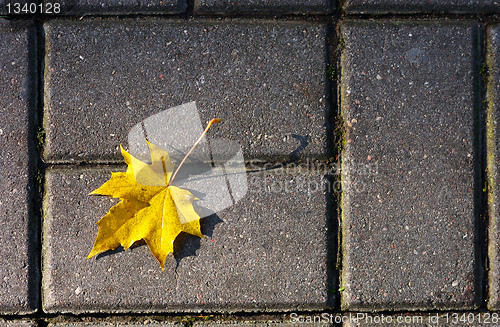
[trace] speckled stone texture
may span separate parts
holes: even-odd
[[[99,311],[104,312],[169,312],[272,310],[286,311],[293,310],[322,309],[332,305],[332,286],[336,277],[330,269],[335,250],[329,239],[334,232],[328,230],[327,204],[330,200],[324,189],[328,186],[320,175],[265,174],[260,172],[249,174],[249,192],[238,204],[202,220],[202,232],[208,238],[202,239],[189,235],[179,236],[174,245],[175,255],[167,257],[164,273],[145,244],[126,251],[115,250],[85,261],[98,230],[96,223],[115,202],[106,197],[87,195],[110,177],[109,171],[72,169],[68,170],[48,170],[46,180],[46,196],[44,200],[43,249],[43,310],[48,313],[65,312],[78,313]]]
[[[195,322],[192,327],[269,327],[268,323],[264,321],[255,321],[251,322],[245,321],[236,322],[232,321],[229,321],[225,322]],[[284,324],[280,324],[278,325],[282,325]]]
[[[346,129],[346,145],[342,161],[342,218],[343,234],[342,307],[347,310],[399,310],[472,309],[479,306],[481,295],[480,248],[476,245],[479,203],[483,185],[475,184],[475,173],[479,172],[475,127],[478,71],[477,66],[479,30],[473,24],[458,22],[369,22],[352,21],[343,23],[341,33],[346,45],[342,53],[342,114]]]
[[[222,322],[195,322],[192,327],[289,327],[296,326],[299,324],[296,322],[292,323],[287,321],[283,322],[279,321],[260,321],[242,321],[236,322],[232,321]],[[309,327],[317,326],[322,327],[330,326],[329,324],[313,323],[300,323],[300,326]]]
[[[46,40],[45,113],[46,142],[43,155],[46,162],[98,162],[121,161],[119,145],[125,143],[130,128],[144,119],[168,108],[196,100],[203,125],[213,118],[222,118],[222,123],[212,127],[210,132],[213,137],[225,137],[241,143],[245,157],[279,159],[321,157],[326,153],[327,106],[325,26],[306,23],[251,21],[217,21],[177,22],[157,19],[84,20],[78,21],[51,21],[45,25]]]
[[[342,5],[342,9],[348,13],[361,14],[401,14],[424,13],[483,13],[488,14],[500,12],[500,0],[430,0],[426,1],[406,0],[345,0]]]
[[[36,327],[38,326],[36,322],[34,321],[23,319],[25,320],[6,320],[0,319],[0,326],[3,327]]]
[[[178,14],[184,12],[187,8],[187,4],[185,0],[151,0],[145,1],[123,0],[102,0],[98,1],[90,0],[60,0],[56,1],[52,0],[44,0],[45,6],[49,4],[60,3],[60,13],[53,13],[58,16],[71,15],[81,16],[86,15],[117,15],[140,14]]]
[[[48,327],[123,327],[175,327],[175,326],[179,327],[186,326],[187,323],[163,321],[157,321],[135,317],[132,322],[126,322],[118,318],[113,321],[104,321],[88,323],[81,322],[69,323],[52,323],[48,324]],[[237,321],[196,321],[192,322],[192,327],[287,327],[296,326],[297,324],[293,323],[269,320],[253,320],[251,321],[239,320]],[[323,324],[315,324],[301,323],[301,326],[309,327],[316,326],[330,326]]]
[[[36,322],[29,320],[8,320],[0,319],[0,326],[3,327],[36,327],[38,326]]]
[[[194,13],[207,14],[243,14],[247,13],[284,14],[326,14],[331,12],[334,5],[330,2],[335,2],[335,0],[311,0],[307,1],[291,0],[265,0],[267,1],[249,0],[237,1],[233,0],[229,1],[219,0],[194,0]]]
[[[359,313],[343,314],[346,318],[345,323],[341,326],[350,327],[379,327],[400,326],[411,327],[434,326],[444,326],[448,327],[457,326],[461,326],[480,327],[488,325],[494,325],[498,323],[498,316],[490,312],[451,312],[441,313],[435,312],[418,314],[404,313],[397,314],[377,313],[367,313],[357,312]]]
[[[23,22],[0,20],[0,157],[2,162],[0,169],[0,314],[31,313],[37,309],[38,290],[37,251],[34,247],[37,237],[37,218],[32,210],[33,170],[34,154],[29,132],[32,126],[28,119],[34,118],[33,104],[36,99],[35,80],[35,63],[32,59],[33,53],[35,31],[33,25]]]
[[[500,184],[499,167],[500,157],[500,131],[499,127],[500,119],[500,48],[500,27],[496,26],[489,29],[487,42],[488,46],[487,57],[488,55],[489,78],[487,98],[488,100],[487,135],[488,188],[489,206],[489,228],[488,232],[489,240],[488,248],[489,260],[488,282],[489,292],[488,307],[492,310],[500,310],[500,218],[499,214],[500,202],[498,187]]]
[[[66,322],[50,323],[46,326],[51,327],[180,327],[185,326],[181,323],[177,322],[159,321],[155,321],[142,318],[136,318],[132,321],[128,322],[123,318],[116,318],[112,321],[86,322]]]

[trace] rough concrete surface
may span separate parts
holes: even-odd
[[[448,312],[444,313],[435,312],[418,314],[402,313],[398,314],[376,313],[360,313],[344,314],[346,318],[346,323],[341,326],[350,327],[375,327],[398,326],[412,327],[433,326],[463,326],[478,327],[498,324],[498,314],[494,314],[489,312]]]
[[[475,174],[480,170],[477,149],[475,125],[477,102],[476,87],[478,72],[475,62],[478,54],[477,43],[479,32],[475,25],[464,22],[424,22],[418,23],[396,22],[367,22],[351,21],[343,24],[341,33],[346,45],[342,55],[342,114],[346,128],[346,146],[342,161],[342,217],[343,233],[342,308],[348,310],[398,310],[475,309],[480,303],[481,293],[480,250],[475,242],[479,238],[478,221],[479,204],[483,186],[475,184]]]
[[[178,317],[179,322],[156,321],[148,319],[135,318],[136,322],[125,322],[118,320],[118,319],[112,322],[107,321],[85,322],[63,323],[52,323],[48,324],[48,327],[109,327],[113,326],[118,327],[138,327],[142,326],[147,327],[160,327],[164,326],[171,327],[177,326],[180,327],[189,325],[195,327],[285,327],[294,326],[298,325],[287,322],[259,320],[245,321],[246,320],[225,321],[209,321],[195,320],[194,322],[188,318],[183,319]],[[314,326],[328,326],[323,324],[315,324],[302,323],[301,326],[307,327]],[[201,317],[197,317],[194,319],[204,319]],[[210,319],[215,319],[212,317],[207,317]]]
[[[297,323],[286,322],[270,321],[229,321],[223,322],[195,322],[192,327],[286,327],[297,326]],[[330,326],[325,324],[300,323],[300,326],[308,327],[317,326]]]
[[[37,308],[38,289],[37,285],[38,275],[36,260],[37,252],[35,248],[37,227],[35,214],[31,211],[33,196],[33,159],[32,155],[33,147],[30,137],[31,124],[28,119],[33,118],[33,106],[36,98],[35,83],[35,70],[34,63],[31,59],[35,31],[30,23],[0,20],[0,91],[0,150],[1,163],[0,170],[0,314],[25,313],[34,312]]]
[[[178,322],[158,321],[150,320],[142,318],[136,318],[137,321],[128,322],[124,321],[120,321],[120,318],[119,318],[112,322],[107,321],[85,322],[64,322],[50,323],[46,326],[51,327],[175,327],[181,327],[184,325]]]
[[[348,13],[363,14],[401,14],[424,13],[481,13],[490,14],[500,12],[500,2],[496,0],[430,0],[426,1],[406,0],[345,0],[342,5],[342,9]]]
[[[500,231],[499,210],[500,200],[497,188],[500,184],[499,168],[500,156],[500,146],[499,142],[500,131],[498,125],[500,121],[500,57],[500,26],[495,26],[488,29],[488,40],[487,38],[488,49],[487,54],[488,58],[487,62],[489,70],[489,77],[487,98],[488,102],[487,127],[487,149],[489,205],[489,227],[488,234],[489,240],[488,249],[489,263],[488,280],[489,290],[488,307],[492,310],[500,310],[500,304]]]
[[[0,319],[0,326],[3,327],[36,327],[38,326],[36,322],[35,321],[27,320],[8,320]]]
[[[305,2],[296,0],[268,0],[264,1],[250,0],[243,1],[203,0],[194,0],[194,13],[209,14],[231,14],[254,13],[268,14],[272,13],[281,14],[326,14],[331,12],[334,5],[332,4],[330,0],[310,0]]]
[[[87,0],[60,0],[56,1],[50,0],[45,0],[44,4],[53,3],[60,3],[60,12],[57,16],[70,15],[74,15],[79,16],[96,14],[101,15],[109,15],[148,14],[176,14],[184,12],[187,8],[186,0],[152,0],[144,1],[122,0],[103,0],[99,1]]]
[[[241,201],[226,210],[202,220],[202,231],[206,239],[185,235],[177,239],[174,245],[176,255],[167,257],[164,273],[146,245],[137,246],[130,250],[109,252],[85,261],[97,232],[96,223],[116,201],[103,197],[87,195],[110,177],[109,170],[66,170],[51,170],[47,172],[44,206],[43,245],[43,310],[48,313],[65,312],[77,313],[98,311],[105,312],[223,311],[260,310],[293,310],[322,309],[331,305],[332,297],[330,290],[336,278],[328,268],[333,250],[329,243],[327,208],[328,199],[320,184],[323,178],[317,175],[294,176],[284,175],[263,175],[259,172],[249,174],[249,192]]]
[[[269,325],[267,322],[263,321],[254,321],[250,322],[246,321],[238,321],[240,322],[232,321],[229,321],[225,322],[195,322],[192,327],[268,327]]]
[[[47,162],[73,162],[84,161],[101,162],[121,160],[118,147],[125,143],[130,128],[144,119],[168,108],[196,100],[203,125],[213,118],[222,118],[222,123],[211,128],[210,135],[232,139],[241,143],[246,158],[291,158],[324,156],[326,151],[326,65],[325,26],[307,23],[251,21],[235,21],[175,22],[159,19],[85,20],[77,21],[53,21],[46,24],[45,126],[47,135],[44,153]]]

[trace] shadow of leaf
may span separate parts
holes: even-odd
[[[300,146],[295,150],[290,153],[290,161],[297,161],[299,158],[299,152],[308,146],[308,136],[303,136],[295,134],[291,134],[291,138],[292,137],[300,141]]]
[[[196,251],[201,247],[201,239],[198,237],[187,233],[181,232],[174,241],[174,259],[175,257],[177,268],[183,258],[191,256],[196,256]],[[215,227],[218,223],[223,222],[215,213],[200,220],[202,234],[212,238]],[[101,253],[96,256],[96,260],[100,260],[108,256],[117,254],[125,251],[123,247],[119,246],[118,248]],[[129,249],[133,251],[136,248],[148,245],[143,239],[134,243]]]
[[[117,254],[123,252],[125,252],[124,248],[121,245],[114,250],[110,250],[101,253],[96,256],[96,260],[99,260],[108,256]],[[130,247],[130,250],[134,250],[136,248],[143,247],[141,246],[147,245],[145,241],[144,240],[140,240],[136,242]]]
[[[174,241],[174,256],[176,260],[178,267],[182,259],[191,256],[196,256],[196,251],[200,248],[201,244],[201,239],[196,236],[182,232]],[[218,214],[214,214],[200,220],[202,234],[207,236],[212,237],[215,227],[218,223],[223,222],[217,215]]]

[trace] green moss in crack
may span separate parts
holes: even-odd
[[[37,136],[37,150],[39,151],[42,149],[45,142],[45,137],[46,135],[44,130],[40,127],[38,127]]]
[[[338,44],[339,50],[341,50],[345,48],[345,41],[341,35],[338,39]]]
[[[489,71],[487,64],[482,64],[479,68],[479,72],[482,78],[483,85],[487,85],[488,81]]]
[[[327,72],[329,80],[333,81],[336,80],[336,69],[335,65],[328,65],[327,70]]]
[[[334,143],[333,156],[332,161],[339,161],[339,159],[345,147],[346,143],[345,136],[346,132],[344,118],[340,115],[338,115],[335,120],[334,140],[333,145]]]
[[[38,169],[36,175],[36,179],[37,185],[42,186],[40,185],[44,185],[45,179],[44,175],[42,170]]]

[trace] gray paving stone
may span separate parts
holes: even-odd
[[[456,312],[411,314],[394,314],[394,315],[378,313],[359,313],[344,314],[346,323],[342,326],[351,327],[357,326],[364,327],[373,327],[396,326],[398,325],[408,327],[446,326],[490,326],[497,325],[499,321],[498,314],[489,312]]]
[[[248,322],[244,321],[226,321],[222,322],[195,322],[192,327],[267,327],[269,326],[267,322],[263,321]]]
[[[171,327],[184,325],[182,323],[174,322],[162,322],[150,320],[140,321],[135,323],[118,321],[110,322],[103,321],[95,322],[54,323],[48,324],[48,327],[106,327],[110,326],[125,327],[138,327],[142,326],[149,327],[158,327],[167,326]],[[281,327],[296,326],[296,324],[285,322],[280,322],[260,320],[252,321],[230,320],[228,321],[210,321],[206,322],[200,321],[196,321],[192,323],[192,327]],[[318,326],[318,324],[301,323],[301,326],[309,327],[310,326]]]
[[[254,0],[238,1],[234,0],[230,1],[218,0],[195,0],[194,5],[194,12],[204,14],[235,14],[250,13],[301,14],[322,14],[331,13],[333,6],[330,0],[310,0],[306,2],[295,0],[274,0],[258,1]]]
[[[487,51],[489,71],[489,78],[487,98],[489,107],[487,121],[487,150],[489,197],[489,228],[488,232],[489,240],[488,250],[489,258],[488,282],[489,290],[488,307],[493,310],[500,310],[500,229],[499,204],[500,200],[497,189],[500,181],[500,177],[498,173],[500,156],[500,146],[499,141],[500,131],[498,127],[500,120],[500,108],[499,104],[500,98],[500,61],[499,57],[500,51],[500,26],[495,26],[488,29],[488,51]]]
[[[351,21],[344,24],[341,31],[346,44],[342,54],[342,115],[346,125],[346,144],[342,165],[342,218],[343,234],[342,307],[349,310],[395,310],[472,309],[479,305],[481,296],[479,247],[475,244],[477,219],[476,195],[482,192],[482,186],[475,185],[475,174],[478,170],[475,150],[476,90],[474,82],[478,74],[474,61],[477,57],[479,32],[474,25],[459,22],[383,23]]]
[[[33,245],[36,240],[36,219],[31,211],[33,173],[30,168],[34,161],[33,146],[30,142],[29,130],[31,126],[29,119],[34,119],[33,107],[36,96],[34,85],[34,66],[32,49],[35,32],[31,24],[9,21],[0,19],[0,94],[0,157],[2,161],[0,168],[0,246],[1,250],[0,255],[0,314],[25,313],[35,312],[37,305],[38,291],[36,255]]]
[[[144,1],[122,0],[102,0],[98,1],[88,0],[60,0],[56,1],[50,0],[45,0],[46,7],[49,3],[53,4],[57,2],[60,4],[60,13],[57,13],[58,16],[65,15],[76,15],[80,16],[96,14],[101,15],[116,15],[139,14],[176,14],[184,12],[187,8],[187,4],[185,0],[152,0]]]
[[[425,1],[405,0],[345,0],[342,6],[343,10],[349,13],[360,14],[387,14],[391,13],[396,14],[427,13],[496,13],[500,12],[500,2],[497,0],[432,0]]]
[[[196,100],[203,124],[214,118],[222,118],[222,123],[211,128],[210,135],[239,141],[247,158],[279,158],[324,156],[326,145],[326,118],[325,25],[254,21],[213,22],[176,22],[161,20],[84,20],[78,21],[53,21],[45,25],[47,53],[45,85],[45,126],[47,135],[44,157],[47,162],[108,161],[121,160],[118,146],[125,143],[130,128],[142,120],[170,107]]]
[[[66,322],[50,323],[46,326],[51,327],[175,327],[182,327],[184,324],[173,322],[162,322],[144,319],[140,320],[142,318],[135,318],[140,321],[136,322],[128,322],[118,321],[108,322],[104,321],[92,322]]]
[[[33,321],[27,320],[8,320],[0,319],[0,326],[3,327],[36,327],[37,325],[37,323]]]
[[[328,246],[328,225],[326,209],[327,197],[320,187],[321,176],[262,175],[258,172],[249,175],[249,193],[235,205],[203,220],[202,232],[210,237],[202,239],[185,235],[175,243],[176,255],[167,257],[164,273],[145,244],[126,251],[116,251],[85,261],[97,232],[96,222],[109,210],[113,203],[107,198],[86,195],[109,178],[109,170],[68,170],[51,170],[47,172],[44,205],[43,248],[43,308],[46,313],[67,312],[78,313],[99,311],[106,312],[171,312],[255,310],[296,310],[321,309],[331,305],[331,289],[336,277],[330,272],[328,258],[334,250]]]
[[[293,323],[292,322],[262,321],[225,321],[221,322],[195,322],[192,327],[286,327],[297,326],[297,322]],[[330,326],[325,324],[304,323],[300,323],[300,326],[308,327],[315,326]]]

